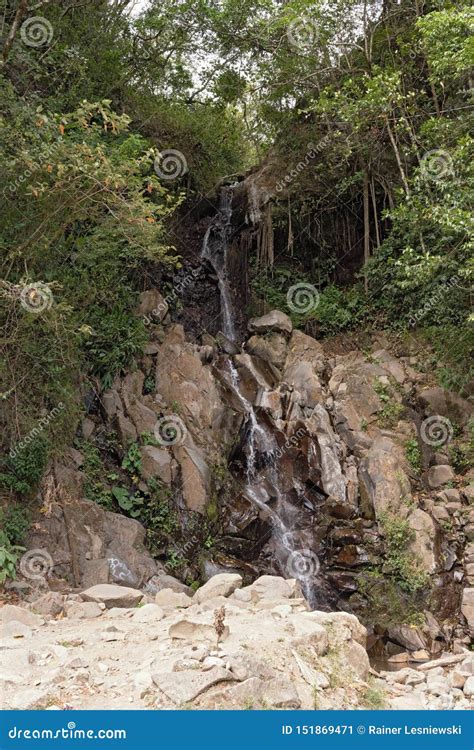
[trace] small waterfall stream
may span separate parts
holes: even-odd
[[[270,525],[272,556],[275,569],[285,577],[298,578],[304,594],[311,606],[315,606],[318,598],[316,590],[319,565],[316,555],[307,547],[307,531],[301,529],[298,523],[299,509],[288,501],[282,488],[282,470],[276,438],[267,425],[261,423],[252,403],[244,396],[237,369],[231,357],[227,355],[224,360],[227,371],[227,382],[241,405],[246,418],[245,440],[242,449],[246,459],[246,466],[243,475],[243,494],[258,510],[261,517]],[[232,231],[232,208],[233,186],[226,186],[221,190],[219,211],[204,235],[201,257],[211,264],[217,276],[221,302],[222,331],[227,338],[235,343],[237,336],[228,270],[228,259],[229,241]]]
[[[232,231],[232,208],[233,186],[226,186],[221,189],[219,211],[207,230],[203,242],[201,257],[209,261],[217,276],[221,300],[222,332],[230,341],[235,341],[237,337],[235,326],[233,309],[228,272],[228,255],[229,241]]]

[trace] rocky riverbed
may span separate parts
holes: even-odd
[[[101,583],[77,594],[46,593],[28,606],[4,605],[0,610],[3,709],[168,709],[172,708],[251,709],[348,709],[352,708],[433,709],[474,708],[474,655],[463,649],[434,661],[380,674],[371,669],[366,651],[367,631],[354,615],[342,612],[309,611],[297,580],[265,575],[245,587],[237,574],[218,574],[192,594],[169,577],[161,582],[164,586],[153,596],[133,588]]]

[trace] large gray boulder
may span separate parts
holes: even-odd
[[[139,604],[143,597],[143,593],[139,590],[112,584],[99,584],[81,592],[80,596],[85,601],[103,603],[108,609],[114,607],[131,608]]]
[[[273,331],[282,333],[291,334],[293,327],[292,322],[288,315],[278,310],[274,310],[258,318],[254,318],[249,321],[248,326],[249,331],[253,333],[267,333]]]

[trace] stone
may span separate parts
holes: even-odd
[[[301,705],[301,701],[292,682],[285,677],[273,677],[268,679],[264,679],[257,677],[252,677],[239,684],[225,691],[225,704],[229,703],[238,707],[247,708],[257,708],[262,707],[276,709],[298,709]]]
[[[31,609],[36,613],[45,617],[53,618],[60,614],[63,610],[64,601],[65,597],[57,592],[48,592],[34,601],[31,605]]]
[[[425,571],[432,574],[436,569],[435,543],[436,541],[436,526],[431,516],[420,508],[415,508],[409,515],[407,520],[410,527],[414,532],[415,536],[408,549],[420,560]]]
[[[370,667],[369,658],[365,649],[361,645],[354,641],[351,640],[346,643],[342,649],[343,658],[349,665],[358,678],[365,681],[369,675]]]
[[[463,691],[465,696],[470,697],[474,696],[474,676],[469,676],[466,680],[464,684]]]
[[[453,669],[449,675],[449,682],[452,688],[456,688],[462,690],[467,679],[467,676],[457,669]]]
[[[38,615],[22,607],[10,604],[6,604],[2,607],[0,607],[0,623],[7,623],[11,621],[19,622],[30,627],[38,627],[44,624],[44,619]]]
[[[157,289],[153,289],[142,292],[140,295],[139,302],[136,312],[137,316],[145,318],[145,323],[159,323],[166,317],[169,307],[165,299]]]
[[[152,674],[152,678],[155,685],[171,700],[178,706],[182,706],[192,701],[212,686],[220,682],[233,680],[235,679],[231,672],[219,667],[215,667],[203,673],[195,670],[169,673],[156,673]]]
[[[471,403],[454,393],[446,390],[438,386],[424,389],[419,393],[419,400],[425,408],[427,414],[432,415],[440,415],[449,419],[454,423],[462,426],[468,423],[469,419],[473,412],[473,408]]]
[[[177,592],[171,589],[166,588],[159,591],[155,596],[155,603],[161,607],[180,608],[185,608],[192,605],[193,601],[188,595],[182,592]]]
[[[207,581],[203,586],[198,589],[194,595],[193,600],[194,602],[201,603],[206,600],[219,596],[229,597],[238,587],[239,589],[242,585],[242,577],[238,574],[223,573],[214,576]]]
[[[148,603],[143,606],[138,608],[134,613],[132,619],[137,622],[143,623],[147,623],[156,622],[160,620],[164,617],[164,613],[162,609],[157,604],[153,603]]]
[[[467,622],[469,628],[474,631],[474,588],[465,588],[463,591],[461,607],[461,612],[465,618]],[[1,610],[0,615],[1,617]]]
[[[395,642],[404,648],[410,651],[414,651],[426,648],[426,642],[424,637],[419,628],[406,625],[389,626],[387,633],[390,640]]]
[[[172,480],[172,457],[168,451],[154,446],[149,445],[141,447],[141,476],[146,480],[157,477],[162,480],[165,484],[170,485]],[[156,416],[154,421],[156,422]]]
[[[277,310],[273,310],[265,315],[258,318],[254,318],[249,321],[248,326],[249,331],[253,333],[265,333],[273,331],[284,333],[291,334],[293,329],[293,325],[289,316],[282,312]]]
[[[64,610],[67,617],[71,619],[86,619],[98,617],[102,615],[103,610],[97,602],[92,601],[80,602],[71,601],[65,603]]]
[[[263,599],[279,599],[294,598],[295,590],[292,586],[289,581],[277,576],[264,575],[255,580],[249,587],[246,587],[245,591],[250,591],[251,597],[251,601],[256,602]]]
[[[184,593],[191,598],[194,594],[194,590],[173,576],[166,574],[160,572],[147,582],[146,589],[150,589],[153,594],[163,589],[170,589],[175,592],[180,593]]]
[[[285,363],[287,351],[287,338],[283,334],[276,332],[272,332],[262,336],[254,335],[248,341],[246,345],[246,349],[252,356],[256,356],[270,363],[281,370]]]
[[[436,465],[438,466],[433,466],[428,470],[427,479],[428,484],[431,489],[435,489],[453,480],[455,477],[453,470],[449,465]]]
[[[22,622],[13,620],[9,620],[3,623],[2,624],[0,631],[1,636],[5,638],[22,638],[31,636],[32,632],[31,628],[26,625]]]
[[[426,709],[426,704],[422,696],[417,693],[408,693],[408,694],[392,698],[390,702],[392,710],[422,710]]]
[[[216,642],[217,638],[217,634],[213,624],[189,619],[184,619],[178,621],[170,626],[168,630],[168,635],[172,638],[194,642],[197,641],[211,641]],[[225,640],[229,634],[229,629],[226,625],[222,634],[219,641]]]
[[[412,668],[407,667],[400,670],[392,672],[382,672],[383,676],[390,682],[396,682],[402,684],[410,685],[414,686],[423,683],[425,680],[425,675]]]
[[[410,483],[397,454],[395,444],[389,438],[381,437],[375,439],[373,444],[366,456],[360,463],[359,470],[359,476],[361,499],[361,509],[364,515],[370,518],[375,516],[378,521],[384,513],[390,512],[404,518],[408,515],[408,509],[411,499]]]
[[[108,608],[115,607],[134,607],[143,599],[143,593],[139,590],[112,584],[99,584],[81,592],[81,596],[84,601],[101,602]]]

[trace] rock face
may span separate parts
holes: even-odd
[[[83,426],[82,434],[100,450],[111,440],[106,466],[114,462],[123,487],[146,506],[156,561],[145,549],[145,530],[138,520],[105,510],[84,497],[84,456],[76,449],[69,464],[55,465],[53,477],[61,502],[56,497],[30,538],[29,548],[47,549],[54,562],[46,583],[61,591],[62,581],[83,590],[101,583],[147,591],[165,611],[185,609],[193,602],[211,607],[214,600],[224,606],[229,596],[243,605],[279,599],[279,607],[292,607],[292,599],[307,599],[310,607],[353,611],[374,627],[374,648],[383,645],[395,656],[402,647],[398,640],[390,641],[389,625],[405,625],[414,600],[426,649],[436,654],[448,643],[465,644],[473,622],[469,592],[474,584],[474,513],[468,506],[473,494],[468,475],[456,473],[450,442],[467,440],[466,420],[456,418],[461,433],[458,439],[448,428],[446,444],[430,439],[428,427],[434,419],[453,420],[465,406],[463,400],[433,387],[429,379],[415,369],[416,358],[393,355],[388,341],[376,339],[370,349],[334,355],[329,346],[295,329],[286,313],[274,310],[249,322],[249,336],[241,345],[204,333],[187,340],[183,326],[174,322],[160,295],[153,292],[142,294],[138,315],[146,316],[151,338],[137,370],[115,380]],[[276,576],[296,581],[294,594],[284,594],[288,584],[274,584]],[[122,465],[131,448],[135,464],[128,471]],[[223,574],[222,584],[207,582],[215,573]],[[251,583],[264,573],[271,577],[268,583]],[[397,623],[387,622],[387,612],[395,612]],[[403,550],[397,547],[396,533],[401,534]],[[438,625],[429,624],[434,613]]]

